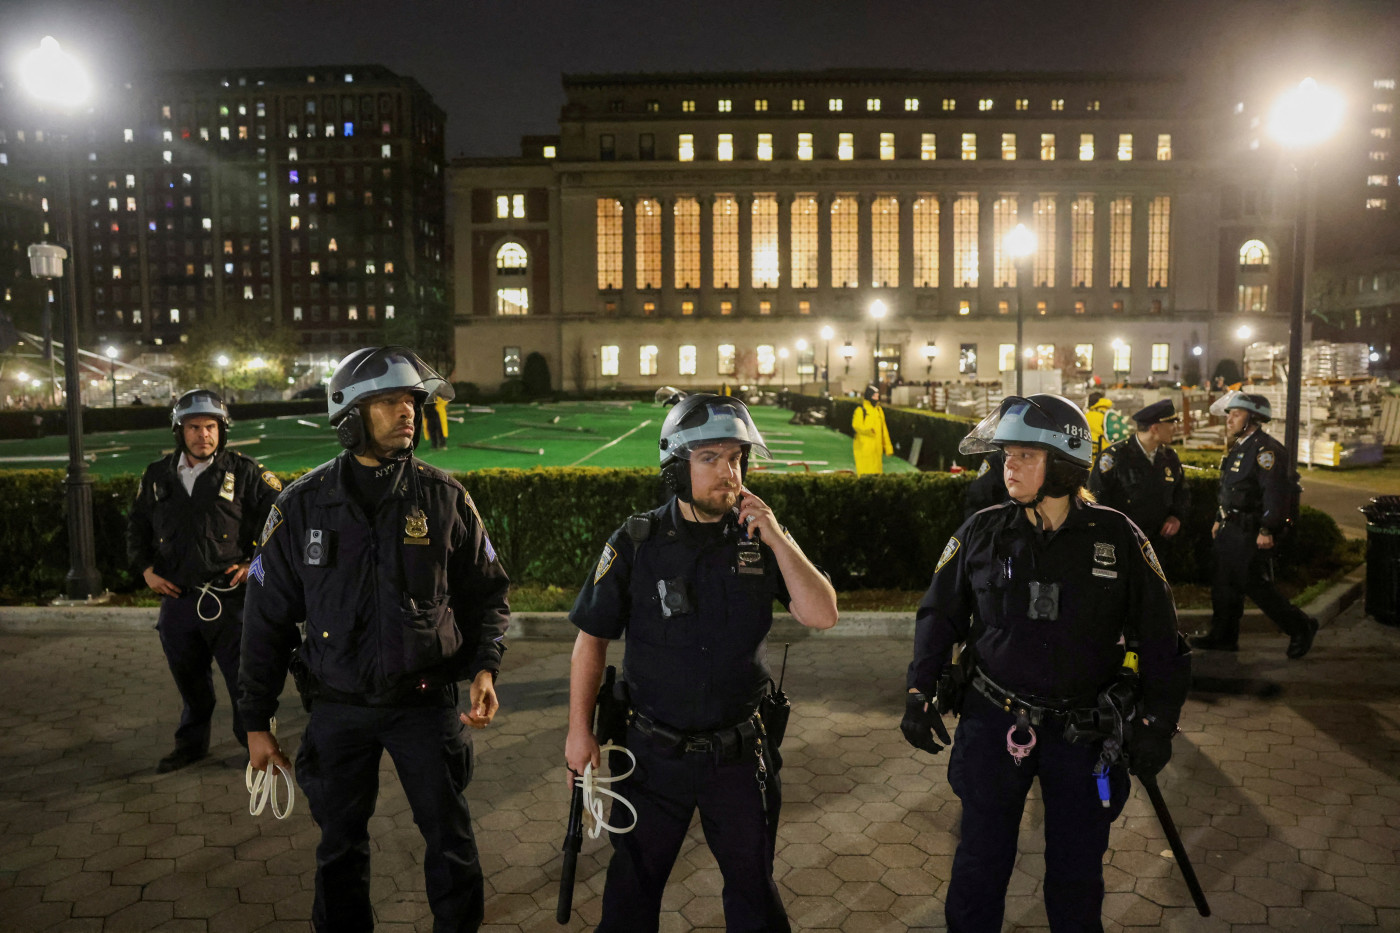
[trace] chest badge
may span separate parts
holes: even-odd
[[[1175,482],[1175,477],[1170,467],[1164,467],[1164,481],[1170,483]]]
[[[1111,454],[1106,452],[1100,457],[1099,464],[1101,473],[1110,472],[1114,465],[1114,459]]]
[[[1094,546],[1093,560],[1095,564],[1106,567],[1116,565],[1116,556],[1114,546],[1108,543],[1096,542]]]
[[[419,508],[406,517],[404,544],[425,545],[430,544],[427,538],[428,530],[428,524],[426,516]]]
[[[234,500],[235,490],[235,474],[231,471],[225,472],[219,496],[224,499],[231,502]]]

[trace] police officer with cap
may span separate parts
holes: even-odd
[[[322,933],[372,930],[369,821],[374,812],[382,753],[388,751],[427,848],[424,860],[426,891],[437,931],[476,931],[483,920],[484,880],[464,793],[472,770],[472,743],[466,727],[485,728],[499,707],[494,688],[508,622],[507,577],[468,493],[451,476],[414,458],[425,404],[452,391],[449,384],[406,347],[360,349],[341,360],[329,383],[328,416],[345,451],[287,486],[268,516],[252,568],[239,683],[253,769],[265,770],[272,764],[291,770],[270,725],[290,665],[310,715],[297,755],[296,775],[322,833],[317,856],[312,926]],[[469,710],[459,715],[460,682],[468,682]]]
[[[1100,699],[1136,660],[1139,695],[1131,720],[1130,763],[1136,772],[1154,775],[1166,765],[1189,680],[1189,655],[1177,635],[1174,602],[1150,543],[1124,515],[1081,497],[1093,450],[1089,426],[1078,406],[1058,395],[1010,396],[959,445],[963,454],[1002,449],[1009,502],[974,514],[948,541],[917,612],[914,656],[908,669],[906,711],[900,730],[914,747],[936,754],[948,740],[938,709],[960,713],[948,771],[949,783],[963,803],[961,831],[944,908],[949,930],[1000,933],[1026,795],[1038,776],[1045,812],[1045,902],[1052,930],[1102,930],[1103,858],[1112,825],[1129,795],[1128,775],[1114,747],[1084,727],[1100,707]]]
[[[1182,517],[1188,513],[1189,496],[1180,459],[1171,446],[1173,427],[1179,419],[1171,399],[1163,399],[1137,411],[1132,417],[1137,427],[1136,435],[1114,443],[1101,454],[1090,473],[1088,488],[1098,501],[1129,516],[1157,547],[1179,532]]]
[[[1208,633],[1191,639],[1192,646],[1210,650],[1236,651],[1246,595],[1290,638],[1285,654],[1291,659],[1300,659],[1311,649],[1319,623],[1291,603],[1273,584],[1272,550],[1291,519],[1295,482],[1285,447],[1259,427],[1272,419],[1271,405],[1264,395],[1236,392],[1225,400],[1227,451],[1222,461],[1217,518],[1213,526],[1215,570],[1212,588],[1212,619]]]
[[[259,530],[282,483],[255,460],[226,448],[230,419],[222,398],[210,389],[187,391],[172,404],[171,419],[176,451],[148,465],[129,515],[126,540],[129,564],[162,599],[157,624],[164,653],[184,704],[173,751],[158,762],[158,774],[180,769],[207,756],[210,741],[211,721],[216,702],[210,663],[218,664],[235,707],[245,581]],[[247,746],[245,729],[235,708],[233,713],[233,732],[241,745]]]
[[[805,626],[825,630],[837,622],[836,594],[826,576],[807,559],[767,505],[743,485],[750,458],[770,455],[744,404],[735,398],[695,393],[676,403],[662,424],[659,445],[663,481],[674,494],[662,507],[635,516],[611,535],[569,615],[579,630],[572,657],[567,763],[572,775],[599,764],[599,747],[591,727],[594,702],[610,641],[626,636],[623,664],[630,709],[625,745],[638,758],[634,776],[613,787],[637,808],[636,830],[614,837],[598,931],[637,933],[657,930],[664,887],[697,807],[724,880],[723,904],[728,931],[788,931],[790,926],[772,875],[780,797],[776,740],[756,713],[770,677],[765,644],[776,598]]]

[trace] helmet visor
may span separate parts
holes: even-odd
[[[769,459],[771,455],[747,410],[721,399],[708,402],[687,414],[680,428],[664,439],[663,457],[672,456],[689,459],[694,450],[720,441],[729,440],[750,446],[750,456]]]
[[[958,448],[959,453],[966,455],[984,454],[1000,449],[1000,443],[994,443],[997,430],[1005,416],[1014,409],[1014,417],[1018,420],[1024,420],[1025,413],[1034,405],[1028,399],[1015,396],[1007,396],[997,409],[988,413],[960,442]]]
[[[1209,409],[1210,416],[1218,417],[1224,417],[1228,411],[1232,403],[1243,394],[1238,390],[1229,390],[1223,395],[1215,400],[1211,405]]]

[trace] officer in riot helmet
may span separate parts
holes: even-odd
[[[917,612],[914,654],[908,669],[904,738],[916,747],[935,754],[949,741],[939,711],[960,715],[948,769],[950,785],[963,802],[962,828],[944,908],[949,930],[1000,932],[1024,804],[1033,780],[1039,777],[1045,810],[1045,901],[1051,929],[1100,930],[1104,889],[1102,862],[1112,824],[1128,798],[1128,776],[1116,743],[1123,737],[1104,733],[1103,703],[1138,668],[1128,759],[1136,773],[1154,775],[1166,765],[1189,678],[1189,659],[1178,637],[1173,599],[1150,544],[1125,516],[1081,497],[1092,457],[1092,438],[1083,412],[1062,396],[1007,397],[960,445],[960,453],[1003,452],[1008,502],[973,514],[948,541]]]
[[[231,706],[236,707],[244,586],[258,532],[281,486],[280,480],[256,461],[227,447],[230,417],[221,396],[208,388],[185,391],[171,406],[171,422],[175,451],[148,465],[129,515],[126,540],[130,568],[162,597],[157,626],[166,659],[184,704],[172,751],[157,763],[158,774],[183,768],[207,756],[211,738],[211,720],[217,702],[210,665],[217,663],[226,683]],[[235,707],[232,715],[234,736],[245,747],[246,733]]]
[[[494,687],[508,622],[507,577],[468,493],[451,476],[415,458],[425,406],[437,396],[451,397],[451,386],[409,349],[391,346],[360,349],[341,360],[328,385],[328,417],[345,451],[289,485],[274,505],[260,536],[251,574],[240,683],[253,769],[291,768],[271,725],[289,667],[310,715],[297,755],[296,775],[321,831],[311,920],[320,932],[372,929],[369,823],[375,808],[380,759],[387,749],[425,842],[425,891],[439,930],[477,931],[484,917],[484,881],[464,792],[472,771],[470,728],[489,726],[498,708]]]
[[[1208,650],[1236,651],[1245,598],[1251,598],[1290,639],[1285,653],[1289,659],[1300,659],[1311,649],[1319,623],[1294,605],[1274,586],[1272,557],[1278,540],[1286,533],[1294,509],[1293,497],[1297,488],[1296,475],[1283,445],[1260,427],[1272,419],[1271,405],[1264,395],[1234,392],[1222,400],[1226,418],[1227,451],[1222,461],[1217,515],[1212,530],[1215,560],[1212,588],[1212,617],[1208,633],[1191,639],[1192,646]]]
[[[770,455],[745,405],[736,398],[694,393],[676,402],[661,426],[659,443],[662,478],[673,495],[659,508],[635,515],[609,537],[569,616],[579,630],[571,664],[570,721],[565,754],[572,775],[599,764],[599,747],[591,727],[594,702],[610,641],[626,636],[623,664],[629,711],[625,745],[637,758],[635,775],[613,787],[637,808],[636,829],[613,837],[599,932],[640,933],[657,930],[664,887],[697,807],[724,880],[726,928],[736,931],[788,931],[790,927],[772,875],[780,798],[777,741],[758,712],[771,677],[764,653],[774,598],[784,603],[802,625],[824,630],[837,622],[836,595],[826,576],[807,559],[767,505],[743,485],[750,459]]]

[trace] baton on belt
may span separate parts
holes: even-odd
[[[1180,867],[1182,874],[1199,914],[1203,917],[1209,917],[1211,913],[1209,904],[1197,878],[1176,827],[1163,798],[1155,776],[1136,774],[1139,782],[1147,794],[1173,853]]]
[[[567,924],[571,916],[577,861],[581,847],[583,833],[582,824],[584,790],[578,776],[570,769],[573,785],[565,837],[562,850],[563,862],[556,911],[556,922],[561,925]],[[609,665],[594,705],[594,727],[595,737],[601,724],[611,734],[620,723],[614,708],[618,703],[615,695],[616,667]],[[615,737],[610,734],[606,737],[598,737],[601,746]]]

